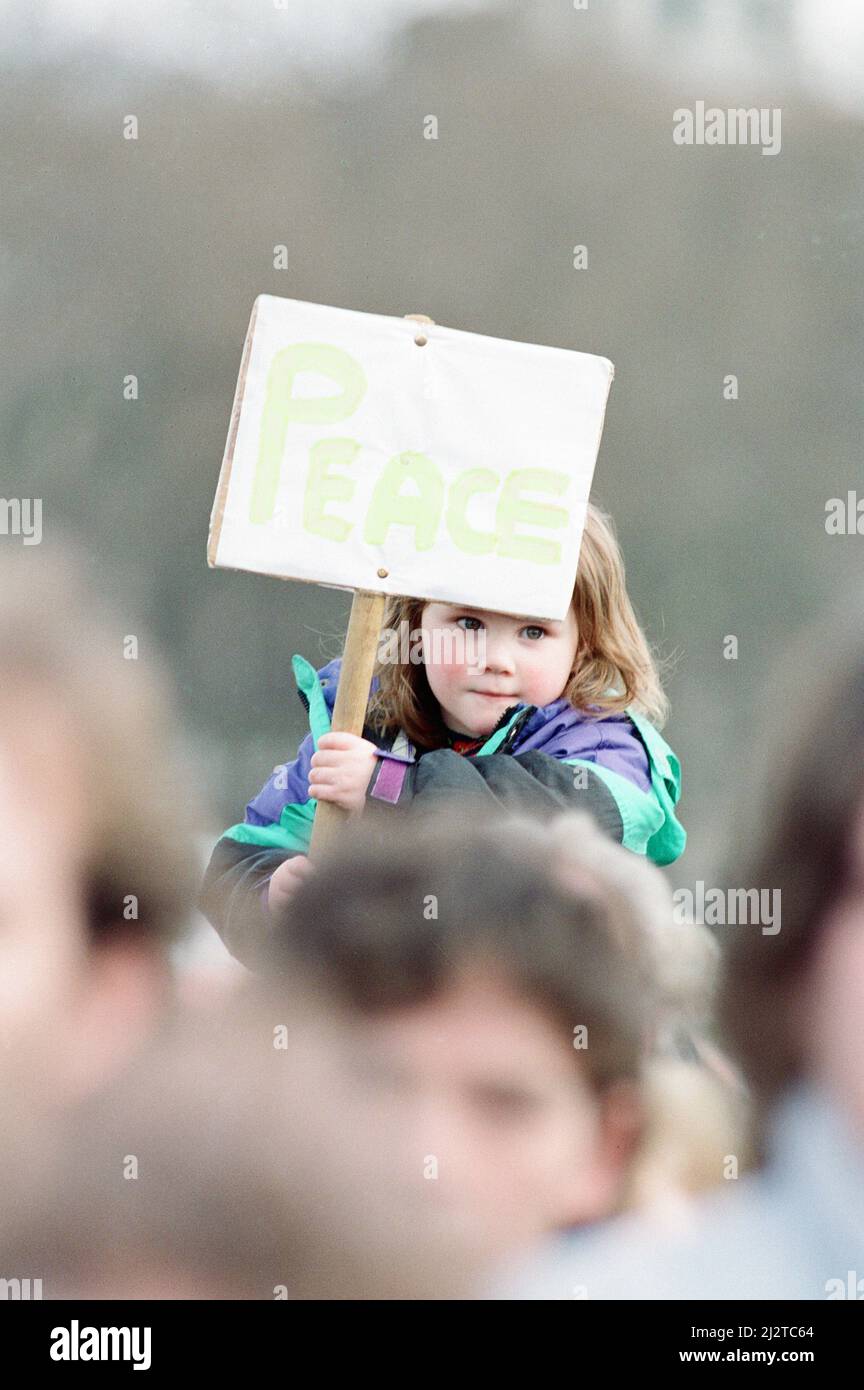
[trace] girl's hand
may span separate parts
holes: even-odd
[[[376,760],[377,747],[374,743],[347,732],[330,732],[319,738],[317,748],[311,759],[309,782],[310,795],[319,800],[334,803],[351,812],[360,812],[365,804],[366,793]]]
[[[315,872],[306,855],[296,855],[280,864],[271,876],[269,881],[267,902],[271,911],[278,912],[290,899],[300,881],[310,872]]]

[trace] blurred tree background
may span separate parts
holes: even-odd
[[[794,3],[703,6],[697,2],[573,6],[569,1],[388,7],[371,39],[374,5],[336,6],[344,22],[328,55],[311,47],[329,3],[282,6],[181,6],[186,50],[159,61],[151,50],[160,7],[119,6],[121,42],[97,26],[53,33],[59,6],[7,6],[21,43],[7,46],[0,97],[5,195],[0,233],[4,309],[3,495],[42,496],[45,543],[59,530],[85,545],[96,581],[116,595],[129,631],[149,630],[174,671],[183,718],[207,779],[216,832],[237,820],[276,762],[291,756],[306,726],[289,667],[295,650],[319,664],[338,652],[349,598],[334,591],[206,568],[206,536],[248,317],[259,292],[396,315],[418,311],[459,329],[601,353],[617,366],[593,494],[615,516],[636,608],[659,651],[674,655],[668,739],[683,761],[688,852],[670,873],[676,885],[711,876],[749,759],[748,736],[772,661],[788,636],[860,573],[864,537],[826,535],[825,501],[864,486],[862,475],[862,113],[816,83]],[[695,105],[782,107],[782,152],[771,157],[752,147],[680,147],[672,142],[673,109]],[[123,400],[123,376],[138,375],[139,400]],[[739,400],[724,400],[723,378],[738,376]],[[725,636],[738,636],[738,660],[723,659]],[[138,140],[122,138],[126,115],[138,117]],[[272,268],[276,245],[288,246],[288,269]],[[437,116],[438,140],[424,139],[424,117]],[[587,246],[587,268],[574,269],[574,246]],[[778,719],[793,692],[772,692]]]

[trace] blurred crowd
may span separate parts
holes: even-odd
[[[729,884],[773,889],[783,905],[780,931],[679,921],[665,874],[607,839],[587,817],[570,813],[541,826],[513,814],[481,820],[455,805],[403,828],[352,822],[274,919],[268,970],[254,977],[233,961],[196,911],[208,814],[201,773],[184,749],[169,679],[148,652],[131,658],[117,616],[87,586],[80,557],[66,548],[2,557],[0,576],[0,994],[0,1277],[41,1282],[43,1298],[363,1299],[820,1298],[864,1296],[864,651],[859,615],[837,612],[801,641],[776,689],[778,702],[801,690],[797,720],[788,713],[730,838]],[[214,949],[194,949],[200,931]]]

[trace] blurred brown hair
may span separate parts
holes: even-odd
[[[184,926],[196,892],[198,873],[192,836],[201,819],[195,777],[176,740],[169,690],[162,665],[133,617],[120,618],[85,581],[85,557],[72,543],[67,541],[0,555],[0,738],[26,749],[41,781],[46,822],[51,821],[52,767],[38,767],[39,742],[51,721],[56,721],[74,742],[87,844],[83,875],[86,918],[94,943],[110,931],[143,931],[154,939],[169,937]],[[142,644],[138,659],[125,659],[123,643],[132,626]],[[137,919],[124,917],[124,899],[137,897]]]
[[[445,992],[465,969],[475,966],[497,971],[561,1029],[562,1046],[572,1047],[574,1025],[586,1025],[591,1046],[572,1055],[584,1060],[588,1080],[598,1093],[618,1080],[637,1079],[656,1018],[656,985],[648,933],[629,894],[586,865],[573,878],[562,850],[553,851],[548,829],[517,815],[479,819],[461,804],[450,804],[433,814],[394,824],[383,819],[347,830],[340,844],[321,860],[319,872],[304,878],[273,930],[274,968],[290,978],[299,970],[338,1003],[371,1014],[419,1004]],[[573,833],[598,834],[589,820],[573,817]],[[423,910],[431,894],[436,899],[434,919]]]
[[[740,833],[741,853],[733,859],[727,881],[780,892],[781,930],[775,935],[763,935],[758,926],[725,927],[723,932],[735,932],[727,954],[719,1009],[720,1023],[750,1082],[762,1121],[783,1088],[806,1074],[808,1043],[801,1002],[809,970],[825,924],[839,900],[856,885],[852,846],[855,824],[864,803],[864,639],[862,594],[847,597],[796,641],[772,679],[773,698],[765,706],[774,724],[755,769],[749,809]],[[797,709],[787,713],[785,697],[793,689],[801,690]],[[742,809],[749,798],[742,790]]]

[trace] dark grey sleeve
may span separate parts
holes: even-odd
[[[263,969],[263,952],[270,935],[272,919],[264,894],[265,887],[276,868],[292,855],[286,851],[262,848],[223,836],[215,846],[205,873],[198,901],[198,907],[215,928],[232,956],[252,970]]]
[[[410,770],[399,804],[409,806],[412,812],[418,812],[454,798],[461,801],[473,797],[482,805],[547,818],[564,811],[580,810],[589,814],[603,831],[620,844],[623,840],[624,826],[616,800],[603,780],[587,765],[572,766],[539,751],[466,757],[447,748],[426,753]]]

